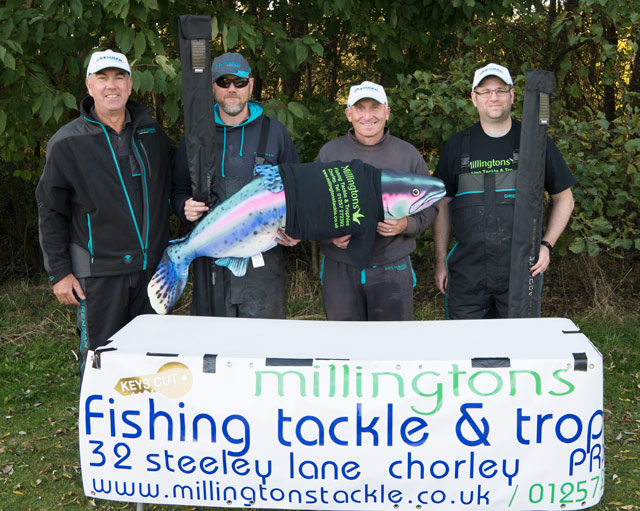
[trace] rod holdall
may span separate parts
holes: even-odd
[[[214,101],[212,88],[210,51],[211,21],[210,16],[200,15],[180,15],[178,19],[181,68],[182,72],[182,92],[184,108],[184,138],[192,187],[192,194],[194,199],[212,206],[214,201],[212,186],[215,173],[215,130]]]
[[[541,308],[542,274],[531,278],[531,267],[537,262],[542,233],[547,137],[547,130],[550,120],[549,96],[553,89],[554,75],[548,71],[529,69],[526,73],[518,168],[516,179],[516,192],[511,251],[508,310],[510,318],[540,318]]]

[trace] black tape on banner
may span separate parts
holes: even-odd
[[[182,90],[184,109],[184,137],[192,186],[193,199],[212,205],[213,199],[211,190],[215,173],[215,120],[213,107],[214,103],[212,87],[210,50],[211,20],[210,16],[194,15],[181,15],[179,19],[179,35],[182,76]]]
[[[216,373],[217,365],[217,356],[219,355],[213,354],[205,354],[203,357],[203,373]]]
[[[313,359],[306,359],[284,358],[270,358],[266,358],[265,363],[266,366],[296,366],[309,367],[313,365]]]
[[[573,353],[574,363],[574,371],[581,371],[586,372],[588,369],[588,358],[585,352],[580,353]]]
[[[550,119],[549,98],[553,88],[553,74],[547,71],[537,70],[527,70],[526,77],[518,167],[516,181],[516,192],[510,265],[509,296],[508,310],[510,318],[540,318],[541,306],[542,274],[531,278],[531,268],[537,261],[542,233],[547,127]]]
[[[472,364],[472,368],[506,368],[510,367],[510,358],[506,357],[476,357],[471,359]]]

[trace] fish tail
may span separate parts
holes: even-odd
[[[188,263],[174,263],[170,255],[171,245],[165,251],[148,286],[147,291],[151,306],[159,314],[165,314],[169,313],[182,294],[188,278]]]

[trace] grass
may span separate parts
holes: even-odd
[[[0,511],[93,510],[135,510],[135,505],[86,498],[83,493],[78,453],[77,402],[80,384],[75,353],[76,343],[74,309],[59,306],[45,283],[36,284],[19,281],[6,283],[0,287],[0,401],[2,405],[0,420]],[[604,357],[606,483],[604,496],[600,504],[592,509],[599,511],[640,510],[640,323],[636,311],[594,306],[571,317],[598,348]],[[308,277],[302,266],[290,276],[289,316],[304,319],[323,319],[318,282]],[[437,296],[429,301],[422,301],[416,308],[417,319],[441,319],[442,298]],[[191,508],[147,505],[144,509],[165,511]],[[178,313],[188,314],[188,300],[183,300]]]

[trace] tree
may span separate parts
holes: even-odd
[[[599,187],[586,189],[579,199],[576,217],[581,220],[571,240],[573,251],[624,250],[630,245],[640,250],[638,222],[622,192],[637,196],[638,112],[640,105],[640,58],[638,54],[639,15],[632,0],[523,0],[515,3],[502,0],[321,0],[311,3],[298,0],[226,0],[214,4],[201,0],[42,0],[7,0],[0,10],[0,176],[5,200],[1,207],[3,268],[28,274],[40,270],[33,189],[42,169],[47,140],[60,126],[77,115],[77,103],[85,95],[84,74],[89,54],[97,48],[119,49],[131,58],[136,99],[152,107],[155,114],[177,141],[181,131],[181,85],[176,16],[186,13],[209,14],[212,18],[212,55],[230,50],[243,52],[253,66],[256,79],[255,97],[263,103],[268,114],[282,121],[290,130],[303,160],[312,160],[323,143],[347,130],[342,109],[350,85],[371,78],[387,86],[392,103],[394,133],[413,142],[432,163],[447,136],[470,118],[465,89],[475,66],[494,60],[509,66],[520,88],[526,67],[552,69],[556,77],[554,112],[557,119],[572,119],[552,126],[554,137],[569,153],[580,179],[603,169],[583,162],[602,159],[601,143],[607,144],[610,165],[625,171],[606,196],[607,207],[597,209]]]

